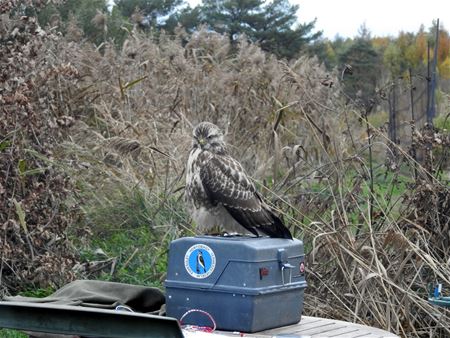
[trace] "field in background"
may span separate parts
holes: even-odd
[[[230,152],[240,160],[263,194],[282,215],[286,223],[296,236],[304,239],[307,251],[308,287],[305,298],[305,314],[329,317],[372,325],[411,337],[427,336],[436,327],[443,335],[450,334],[448,312],[430,306],[426,300],[429,283],[440,282],[450,288],[449,246],[450,206],[448,159],[450,140],[448,132],[418,125],[413,136],[417,162],[407,150],[388,140],[386,128],[346,96],[337,74],[329,73],[314,59],[302,58],[289,63],[277,60],[244,40],[232,47],[228,38],[202,30],[185,43],[183,34],[174,39],[162,35],[155,40],[133,31],[120,51],[106,43],[98,48],[43,31],[30,19],[4,20],[2,32],[8,42],[1,47],[0,59],[5,87],[0,93],[1,110],[0,129],[0,195],[5,202],[0,208],[1,294],[59,287],[75,278],[97,278],[130,283],[163,286],[168,243],[175,238],[196,233],[183,205],[184,166],[190,146],[192,125],[205,120],[212,121],[225,130]],[[444,95],[441,116],[444,125],[450,111],[449,97]]]

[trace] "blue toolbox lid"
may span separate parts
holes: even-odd
[[[286,239],[263,237],[235,237],[199,236],[197,237],[186,237],[173,241],[170,246],[166,288],[202,289],[212,291],[253,295],[287,291],[306,287],[304,272],[304,255],[303,242],[297,239]]]

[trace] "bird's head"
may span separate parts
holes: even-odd
[[[219,128],[215,125],[211,123],[207,122],[202,122],[196,126],[193,131],[193,148],[199,148],[217,153],[225,152],[225,144],[223,138],[223,134]]]

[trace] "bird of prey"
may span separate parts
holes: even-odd
[[[203,272],[206,273],[206,269],[205,262],[203,256],[203,254],[201,250],[199,250],[197,254],[197,262],[196,269],[198,274],[201,272],[200,268],[203,269]]]
[[[214,124],[207,122],[202,122],[193,129],[193,145],[187,161],[185,199],[189,210],[199,230],[204,233],[211,233],[217,228],[229,233],[252,234],[256,236],[262,234],[271,237],[292,239],[292,235],[272,209],[265,203],[246,174],[240,163],[235,160],[228,154],[221,130]]]

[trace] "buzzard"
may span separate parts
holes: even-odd
[[[208,122],[202,122],[193,129],[193,146],[187,162],[185,200],[198,229],[204,233],[211,233],[217,228],[229,233],[239,233],[252,234],[258,236],[262,233],[271,237],[293,239],[290,231],[285,227],[280,219],[263,200],[244,171],[240,163],[231,157],[227,152],[222,133],[216,125]]]

